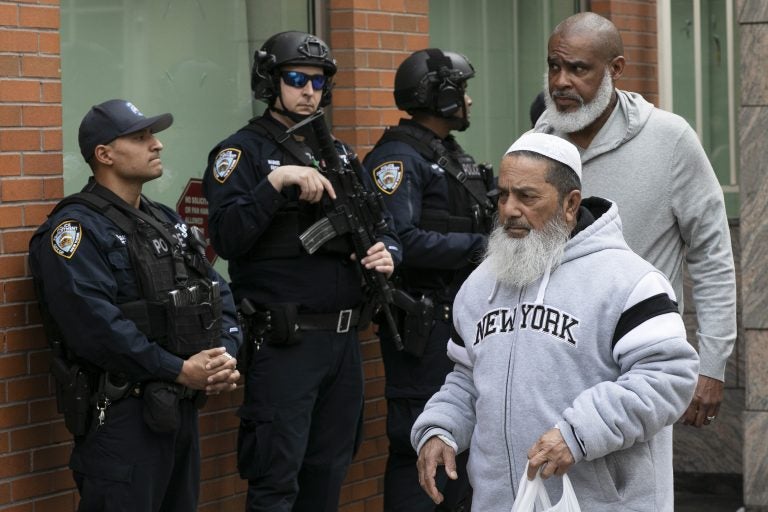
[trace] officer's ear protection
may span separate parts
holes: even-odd
[[[460,109],[464,107],[464,89],[462,85],[453,80],[454,76],[453,66],[450,58],[439,49],[426,49],[428,56],[426,63],[428,69],[426,89],[434,88],[434,94],[430,103],[428,99],[428,91],[424,91],[426,96],[423,102],[431,106],[434,112],[443,117],[451,117]]]
[[[257,50],[254,55],[254,61],[251,78],[251,90],[256,91],[259,84],[263,82],[269,82],[272,80],[270,76],[271,72],[274,67],[276,60],[275,55],[262,50]]]

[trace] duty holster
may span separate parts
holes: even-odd
[[[434,303],[430,297],[423,295],[417,300],[403,290],[393,289],[393,303],[400,311],[400,331],[405,352],[416,357],[422,357],[428,342],[435,313]]]
[[[298,326],[298,305],[294,303],[265,304],[264,309],[253,304],[248,298],[244,298],[238,306],[237,310],[244,337],[244,341],[238,352],[238,370],[242,373],[246,372],[255,353],[265,341],[272,346],[288,346],[298,344],[301,340],[301,332]]]
[[[94,395],[96,377],[79,365],[66,360],[63,356],[63,350],[59,341],[53,341],[54,352],[51,362],[51,371],[55,377],[57,406],[58,412],[64,415],[66,428],[74,436],[82,436],[88,433],[93,417],[93,411],[91,407],[91,402]]]

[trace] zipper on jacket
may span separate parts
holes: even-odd
[[[510,488],[512,491],[513,501],[516,497],[515,482],[519,481],[519,477],[517,477],[514,464],[513,450],[511,448],[511,442],[508,423],[511,412],[511,377],[513,373],[516,360],[516,350],[519,333],[519,329],[515,327],[514,336],[511,345],[509,359],[507,369],[507,379],[505,385],[504,419],[503,421],[505,446],[507,453],[510,481]],[[518,309],[527,286],[523,286],[520,290],[516,307]]]

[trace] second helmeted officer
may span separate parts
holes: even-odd
[[[450,132],[467,130],[472,102],[466,91],[467,81],[476,74],[468,58],[457,53],[433,48],[415,52],[403,61],[396,72],[394,95],[397,107],[413,116],[386,131],[364,162],[393,217],[403,248],[403,263],[397,273],[398,287],[406,292],[413,301],[400,316],[400,328],[405,349],[399,352],[387,325],[382,325],[380,336],[386,375],[386,395],[388,406],[387,432],[390,443],[385,480],[384,506],[387,511],[432,511],[436,507],[419,486],[416,464],[417,456],[410,444],[410,428],[431,395],[439,389],[452,365],[446,354],[451,322],[451,305],[460,286],[482,257],[492,221],[494,207],[487,194],[494,187],[490,167],[480,166],[461,147]],[[441,482],[447,499],[436,510],[469,510],[471,492],[464,467],[459,467],[459,481]]]

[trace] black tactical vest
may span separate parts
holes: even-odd
[[[136,275],[141,299],[118,304],[124,315],[135,323],[141,332],[170,352],[181,357],[188,357],[201,351],[218,345],[221,335],[221,302],[218,283],[208,277],[208,263],[204,255],[204,242],[174,226],[158,206],[143,196],[141,200],[146,211],[134,209],[106,188],[92,182],[81,192],[67,197],[58,204],[51,215],[68,204],[82,204],[103,214],[119,227],[127,236],[127,246],[132,266]]]
[[[283,192],[290,198],[279,209],[253,249],[248,254],[248,259],[253,260],[299,257],[303,250],[299,236],[317,221],[326,216],[326,208],[323,202],[314,204],[298,200],[297,190],[288,190]],[[267,115],[252,119],[242,130],[249,131],[270,139],[284,150],[284,160],[280,165],[295,165],[315,167],[314,152],[310,146],[284,134],[286,127]],[[353,252],[354,248],[348,236],[341,236],[328,241],[316,252],[320,254],[339,254],[346,258]],[[312,134],[305,130],[301,135],[306,135],[307,141],[312,141]]]
[[[491,188],[492,176],[488,175],[488,170],[477,165],[473,158],[464,151],[451,135],[442,140],[429,130],[408,124],[391,127],[384,133],[377,146],[389,141],[399,141],[410,145],[426,159],[440,166],[451,177],[446,180],[448,187],[448,199],[447,210],[423,209],[419,228],[442,233],[456,232],[489,234],[495,208],[487,194]]]

